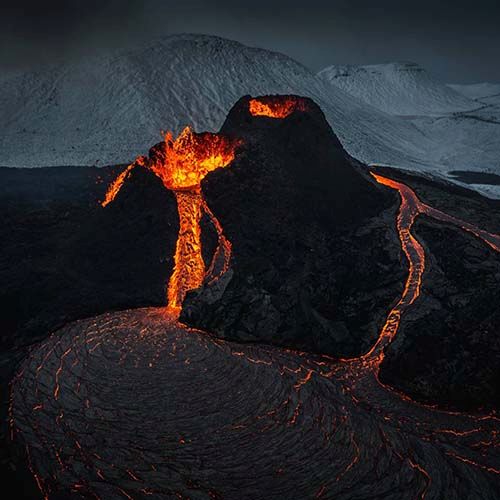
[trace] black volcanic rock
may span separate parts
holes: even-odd
[[[500,255],[477,238],[463,231],[423,218],[416,223],[415,233],[426,245],[428,253],[428,263],[423,282],[422,295],[415,306],[403,319],[400,330],[395,340],[387,349],[387,355],[381,368],[381,380],[420,400],[455,408],[470,410],[479,407],[498,410],[500,401],[500,307]]]
[[[418,218],[412,232],[426,248],[426,270],[423,278],[421,295],[403,316],[399,332],[387,350],[380,375],[383,381],[418,400],[457,410],[500,409],[500,344],[497,337],[500,327],[500,255],[479,239],[455,226],[450,226],[422,216]],[[435,208],[496,234],[500,233],[500,200],[487,198],[474,191],[445,182],[390,168],[378,167],[377,172],[404,183],[411,187],[422,201]]]
[[[136,169],[114,202],[103,209],[99,204],[107,186],[119,170],[112,168],[95,169],[74,167],[41,169],[0,169],[0,179],[4,180],[4,186],[0,194],[0,204],[3,214],[0,230],[2,245],[0,264],[2,323],[1,341],[4,347],[28,343],[69,321],[106,311],[146,305],[165,305],[165,285],[172,271],[178,228],[177,206],[174,196],[163,188],[159,180],[143,169]]]
[[[219,283],[188,293],[180,320],[230,339],[266,342],[335,355],[355,355],[367,350],[374,340],[390,305],[401,291],[403,276],[399,255],[399,243],[394,230],[395,195],[377,185],[357,161],[348,155],[331,129],[319,107],[309,99],[299,98],[305,105],[306,111],[296,111],[284,119],[250,115],[248,108],[249,97],[243,97],[231,110],[221,130],[225,134],[242,139],[243,143],[231,167],[210,173],[202,183],[206,201],[221,223],[225,233],[233,245],[232,269]]]
[[[57,328],[73,320],[112,310],[132,308],[148,305],[164,305],[166,300],[165,285],[171,273],[178,228],[177,208],[174,196],[165,190],[157,178],[146,170],[136,169],[112,205],[103,208],[99,205],[110,182],[124,166],[100,168],[86,167],[61,167],[29,169],[0,168],[0,283],[0,465],[0,478],[5,488],[16,492],[17,498],[39,498],[38,488],[21,455],[10,447],[8,411],[9,382],[19,362],[26,354],[26,347],[46,337]]]

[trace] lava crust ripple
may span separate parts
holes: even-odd
[[[152,498],[285,498],[289,499],[318,498],[450,499],[497,498],[500,491],[499,420],[493,416],[476,417],[450,413],[419,405],[381,385],[372,369],[361,361],[341,362],[277,348],[226,342],[179,324],[162,309],[149,308],[106,314],[67,325],[32,350],[12,384],[11,418],[13,437],[26,448],[34,475],[47,499],[56,491],[72,492],[75,498],[133,499]]]

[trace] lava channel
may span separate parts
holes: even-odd
[[[402,249],[408,261],[408,274],[402,296],[389,313],[377,340],[370,350],[360,358],[378,372],[384,357],[384,350],[391,342],[398,331],[402,315],[407,307],[411,305],[420,296],[423,275],[425,268],[425,252],[423,247],[411,232],[414,221],[418,215],[423,214],[440,221],[452,224],[472,234],[491,247],[495,251],[500,252],[500,236],[480,229],[471,224],[449,215],[422,202],[411,188],[404,184],[375,173],[370,173],[378,183],[398,191],[401,198],[401,202],[397,219],[397,228]]]
[[[140,157],[123,171],[110,186],[101,205],[104,207],[114,200],[135,167],[145,167],[159,177],[165,188],[174,192],[177,202],[179,217],[179,230],[174,258],[174,269],[168,284],[167,301],[169,311],[177,318],[179,314],[187,291],[199,288],[205,279],[212,281],[218,278],[227,270],[231,253],[231,244],[224,235],[220,224],[205,202],[201,188],[201,182],[208,173],[218,168],[226,167],[233,161],[236,147],[242,142],[231,139],[219,134],[207,133],[196,134],[190,127],[186,127],[175,140],[170,132],[166,133],[163,143],[156,147],[153,158]],[[200,223],[203,212],[209,217],[218,234],[218,246],[207,272],[202,255],[201,230]],[[222,268],[218,273],[216,267],[222,259]]]

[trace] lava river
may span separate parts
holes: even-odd
[[[166,189],[173,192],[177,201],[179,220],[179,230],[174,258],[175,266],[168,285],[167,302],[170,314],[179,315],[186,292],[198,288],[203,282],[216,279],[227,271],[231,252],[231,244],[224,235],[220,224],[204,200],[201,188],[201,182],[208,173],[216,169],[226,167],[234,160],[235,150],[241,142],[219,134],[205,133],[197,134],[187,126],[175,140],[170,132],[166,133],[163,141],[151,149],[150,158],[142,156],[124,170],[109,187],[104,200],[101,204],[103,208],[113,202],[125,183],[130,177],[134,168],[147,168],[159,178]],[[218,235],[218,245],[208,270],[206,270],[202,254],[201,231],[200,222],[203,214],[207,215]]]
[[[402,248],[408,262],[408,277],[402,296],[390,312],[374,346],[360,358],[340,360],[275,347],[230,343],[178,323],[176,307],[128,310],[71,323],[32,349],[12,384],[11,413],[11,437],[24,446],[36,481],[46,499],[61,491],[72,492],[75,498],[125,499],[168,498],[251,498],[301,499],[308,498],[460,499],[469,498],[494,499],[500,497],[499,419],[493,415],[476,416],[444,411],[417,403],[378,382],[378,372],[385,348],[397,333],[401,317],[418,298],[425,269],[425,250],[410,230],[419,213],[462,228],[500,251],[500,238],[423,204],[409,186],[373,173],[376,181],[398,191],[401,197],[397,226]],[[229,244],[213,214],[212,219],[219,235],[219,253]],[[194,217],[208,208],[198,197]],[[221,265],[218,275],[227,269],[227,260]],[[124,172],[122,182],[131,172]]]

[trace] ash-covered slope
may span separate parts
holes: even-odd
[[[317,105],[309,99],[291,97],[305,104],[305,111],[297,110],[284,119],[250,115],[248,96],[239,100],[229,114],[221,130],[225,134],[243,139],[243,147],[229,168],[210,173],[202,183],[207,204],[218,218],[233,247],[230,271],[216,283],[187,294],[180,320],[233,340],[259,341],[336,355],[356,355],[366,351],[374,341],[390,304],[401,290],[402,276],[398,240],[393,228],[395,198],[377,185],[357,161],[346,153]],[[264,102],[275,97],[258,98]]]
[[[414,63],[406,62],[359,66],[352,65],[342,66],[329,66],[317,74],[330,83],[380,110],[393,115],[420,115],[439,114],[451,112],[467,111],[476,108],[477,104],[455,90],[433,78],[425,69]]]
[[[215,131],[220,128],[228,111],[237,99],[246,94],[293,93],[312,97],[322,108],[348,151],[361,160],[409,166],[424,163],[432,141],[411,124],[378,112],[319,78],[302,65],[282,54],[248,47],[233,41],[202,35],[180,35],[165,38],[135,50],[87,60],[77,64],[60,65],[41,72],[26,74],[0,81],[0,165],[20,167],[35,166],[111,164],[129,162],[159,140],[159,131],[171,129],[177,133],[184,125],[191,125],[197,130]]]
[[[493,173],[499,173],[500,139],[500,98],[494,94],[496,88],[491,85],[453,86],[445,84],[435,79],[422,68],[412,63],[391,63],[386,64],[363,66],[332,66],[320,71],[319,76],[336,88],[344,90],[354,97],[363,101],[368,105],[400,118],[401,122],[414,125],[428,141],[424,161],[417,167],[395,163],[391,165],[427,172],[431,177],[436,175],[446,177],[453,182],[457,182],[457,178],[449,177],[449,173],[456,170]],[[500,191],[497,186],[482,184],[475,184],[471,187],[491,197],[500,197]],[[421,144],[418,137],[417,144]]]

